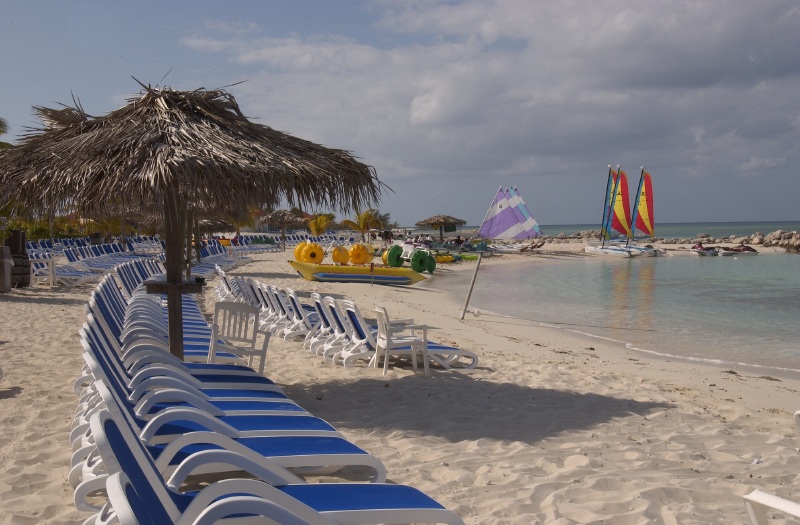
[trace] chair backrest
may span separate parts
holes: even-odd
[[[343,300],[342,305],[344,309],[346,317],[353,330],[351,337],[354,343],[366,345],[369,349],[374,350],[376,347],[376,342],[370,326],[366,322],[354,301],[350,300]]]
[[[328,312],[332,327],[337,337],[345,337],[350,338],[352,333],[352,329],[343,312],[339,308],[333,297],[325,296],[323,302]]]
[[[215,304],[214,317],[213,323],[216,325],[218,330],[217,335],[228,343],[244,343],[250,345],[254,350],[258,333],[258,326],[257,321],[259,314],[259,308],[250,304],[228,301],[222,301]]]
[[[266,288],[273,306],[282,318],[291,318],[291,314],[285,296],[280,289],[271,285],[267,285]]]
[[[234,276],[230,285],[238,289],[239,295],[239,299],[259,309],[262,307],[261,300],[256,293],[252,279],[246,278],[239,276]]]
[[[312,303],[319,317],[322,330],[331,330],[332,326],[328,315],[327,310],[323,303],[323,300],[319,293],[313,292],[311,295]]]
[[[291,309],[290,315],[292,315],[295,320],[303,322],[308,328],[312,328],[313,324],[309,318],[307,317],[304,305],[301,303],[294,290],[290,288],[285,288],[284,291],[289,302]]]
[[[123,471],[129,479],[132,485],[136,487],[137,495],[140,500],[147,503],[143,510],[153,523],[169,524],[178,522],[181,512],[178,507],[185,508],[192,498],[169,490],[154,463],[133,430],[110,413],[113,408],[102,410],[92,416],[90,423],[92,435],[107,472],[112,475]],[[100,381],[99,388],[103,387]]]
[[[376,336],[378,346],[385,347],[387,346],[387,342],[391,340],[392,335],[390,319],[386,308],[379,304],[375,303],[375,310],[378,328]]]

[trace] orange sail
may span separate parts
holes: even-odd
[[[653,198],[652,183],[652,176],[642,168],[636,200],[634,208],[634,220],[635,228],[652,238],[655,234],[654,229]]]

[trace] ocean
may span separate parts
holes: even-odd
[[[610,257],[572,257],[555,260],[536,256],[509,265],[484,265],[480,268],[469,305],[484,312],[536,321],[545,325],[618,342],[641,352],[728,366],[752,366],[776,373],[800,373],[800,340],[797,329],[800,312],[800,255],[784,253],[761,254],[754,256],[718,257],[699,257],[688,255],[623,259]],[[691,237],[699,233],[721,236],[733,234],[744,236],[759,231],[766,234],[779,229],[799,230],[800,223],[698,223],[660,226],[658,236],[667,238],[667,232],[678,238]],[[472,273],[447,288],[457,302],[464,303]],[[591,228],[583,225],[563,226],[565,233]]]
[[[732,235],[743,237],[759,232],[765,235],[778,230],[791,231],[800,231],[800,221],[784,221],[782,222],[718,222],[696,223],[661,223],[656,225],[656,237],[666,239],[674,239],[693,238],[699,234],[706,233],[716,238],[725,237]],[[550,236],[557,236],[562,233],[568,235],[584,231],[599,230],[599,224],[574,224],[570,225],[540,225],[543,234]],[[464,231],[473,232],[478,230],[480,226],[468,226],[458,227],[457,231]],[[433,230],[412,230],[416,233],[422,233],[437,234]],[[461,236],[470,236],[468,233]]]

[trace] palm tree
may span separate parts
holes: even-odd
[[[312,236],[318,237],[325,233],[329,229],[333,222],[333,219],[330,214],[315,214],[314,217],[308,220],[308,226]]]
[[[373,228],[382,229],[383,226],[378,217],[379,215],[378,210],[370,209],[360,213],[356,208],[356,213],[357,215],[355,221],[348,219],[341,221],[341,225],[347,228],[357,231],[361,234],[362,242],[366,242],[366,233]]]

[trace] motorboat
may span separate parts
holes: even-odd
[[[695,254],[701,256],[714,256],[718,255],[718,251],[716,247],[705,247],[702,243],[698,243],[690,248],[690,251]]]
[[[758,251],[751,247],[743,244],[732,247],[718,247],[718,255],[732,255],[736,256],[741,255],[758,255]]]
[[[623,246],[612,244],[605,244],[590,242],[585,248],[586,253],[597,255],[608,255],[629,258],[634,255],[631,250],[628,249]]]

